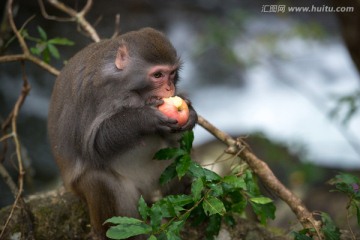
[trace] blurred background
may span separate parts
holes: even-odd
[[[112,37],[116,13],[121,15],[121,33],[149,26],[164,31],[173,43],[184,63],[181,75],[180,90],[187,93],[198,113],[222,130],[236,137],[244,137],[258,156],[267,162],[281,181],[304,199],[312,210],[329,211],[341,223],[345,220],[334,211],[334,206],[346,205],[346,199],[335,193],[329,193],[329,186],[324,183],[340,171],[351,172],[359,177],[360,161],[360,107],[359,48],[356,43],[360,42],[360,10],[355,1],[291,1],[259,1],[175,0],[171,1],[143,0],[95,0],[93,7],[87,16],[102,38]],[[55,78],[31,63],[26,63],[26,72],[32,88],[18,119],[18,129],[26,165],[26,195],[56,186],[59,182],[58,171],[52,157],[47,139],[46,124],[49,100]],[[75,23],[45,20],[41,15],[37,1],[20,0],[15,3],[15,18],[18,28],[31,17],[35,17],[24,27],[30,36],[39,38],[38,25],[46,31],[48,38],[63,37],[75,42],[75,46],[59,46],[61,59],[52,59],[50,63],[60,69],[65,61],[92,41],[78,31]],[[21,90],[22,83],[20,63],[1,63],[0,68],[0,123],[8,116]],[[195,155],[201,159],[216,159],[224,149],[224,145],[216,142],[212,136],[200,127],[195,127]],[[21,53],[18,44],[15,40],[8,44],[12,33],[1,28],[1,55]],[[0,181],[0,207],[13,203],[13,197],[1,178]],[[15,155],[11,145],[4,163],[15,179],[17,175]],[[86,1],[63,1],[79,11]],[[48,13],[59,16],[65,15],[47,5]],[[328,10],[336,5],[342,7],[343,13],[333,13]],[[4,25],[4,19],[5,1],[1,2],[1,12]],[[278,222],[289,224],[289,219],[277,217]],[[277,214],[281,215],[282,210],[280,205]],[[29,46],[35,46],[34,42],[29,41]],[[313,11],[307,12],[306,7]]]

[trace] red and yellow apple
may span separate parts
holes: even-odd
[[[170,118],[176,119],[177,120],[179,125],[182,126],[188,121],[189,115],[189,109],[187,103],[181,98],[177,96],[166,98],[161,99],[165,102],[157,108],[164,114]]]

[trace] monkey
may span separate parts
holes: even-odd
[[[144,28],[126,33],[117,37],[90,44],[70,59],[64,67],[55,81],[49,107],[48,120],[48,132],[50,144],[54,158],[59,168],[65,187],[84,199],[88,206],[93,237],[97,239],[106,239],[105,234],[108,227],[103,225],[104,221],[113,216],[125,216],[139,218],[137,206],[140,195],[150,204],[156,191],[166,194],[174,190],[171,186],[159,186],[159,178],[164,169],[172,162],[168,161],[157,161],[152,158],[158,150],[168,147],[176,147],[182,132],[193,129],[197,121],[197,114],[189,100],[185,99],[189,106],[190,115],[186,124],[180,127],[177,120],[167,117],[156,108],[163,103],[162,98],[178,95],[177,87],[181,62],[174,47],[163,33],[152,28]]]

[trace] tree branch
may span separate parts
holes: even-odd
[[[321,227],[321,222],[314,219],[312,214],[305,206],[302,201],[283,185],[277,178],[265,162],[261,160],[255,155],[251,151],[245,142],[241,139],[235,140],[229,135],[221,131],[214,126],[201,116],[198,116],[198,124],[212,134],[221,141],[228,145],[227,152],[233,154],[238,154],[241,149],[240,156],[249,166],[268,188],[287,204],[293,211],[304,228],[314,228],[318,231]]]
[[[69,15],[71,17],[65,20],[72,21],[76,21],[81,27],[84,31],[88,33],[91,38],[94,42],[98,42],[100,41],[100,37],[98,35],[96,31],[90,23],[86,20],[85,16],[91,8],[93,2],[92,0],[88,0],[86,4],[83,9],[79,12],[78,12],[70,7],[61,2],[57,0],[48,0],[49,3],[56,8]],[[39,0],[39,4],[42,10],[41,11],[44,17],[51,20],[58,20],[62,18],[59,18],[54,16],[50,16],[47,14],[43,3],[42,0]]]

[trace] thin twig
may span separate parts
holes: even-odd
[[[115,21],[115,27],[114,32],[111,38],[114,38],[120,35],[121,30],[120,27],[120,14],[116,14]]]
[[[15,185],[12,181],[8,180],[9,186],[11,190],[15,195],[15,199],[12,208],[4,226],[0,235],[0,239],[1,239],[12,217],[18,203],[20,203],[25,210],[25,204],[22,199],[23,185],[23,177],[25,173],[23,166],[20,141],[19,141],[17,133],[17,119],[19,111],[25,100],[27,95],[30,91],[30,85],[28,81],[25,73],[24,62],[21,62],[22,67],[23,79],[23,85],[20,96],[18,98],[15,104],[12,113],[9,115],[12,115],[11,122],[12,134],[15,145],[17,159],[18,165],[18,187],[14,186]],[[31,220],[28,225],[32,226]],[[6,177],[6,173],[1,174]],[[28,216],[29,220],[32,216]],[[27,213],[29,215],[31,214],[28,211]],[[29,238],[32,236],[28,236]],[[7,169],[1,169],[6,170]]]
[[[315,220],[312,214],[305,206],[302,201],[283,185],[276,177],[270,169],[266,163],[261,160],[251,152],[251,151],[246,145],[248,144],[242,144],[243,140],[238,139],[238,141],[234,139],[229,135],[221,131],[214,126],[202,117],[198,115],[198,123],[206,130],[211,133],[222,142],[226,143],[229,147],[226,152],[235,154],[239,153],[239,149],[241,149],[240,156],[249,166],[268,188],[287,204],[293,211],[304,228],[310,228],[314,227],[316,230],[320,230],[321,222],[316,220]]]
[[[61,2],[57,0],[48,0],[49,3],[56,8],[70,16],[70,18],[77,22],[85,32],[87,32],[94,42],[99,42],[100,38],[96,31],[90,23],[86,20],[85,16],[91,8],[93,2],[92,0],[88,0],[86,4],[83,9],[79,12],[78,12],[70,7]],[[45,15],[43,14],[43,17],[48,16],[46,12],[43,2],[39,0],[39,2],[44,8],[41,13],[46,13]],[[52,16],[53,20],[57,20],[56,18]]]
[[[12,30],[16,36],[18,40],[24,54],[29,55],[30,55],[30,52],[24,39],[21,35],[21,34],[18,30],[14,22],[12,9],[13,1],[14,0],[9,0],[7,4],[7,8],[9,23],[12,29]]]
[[[45,7],[43,0],[38,0],[38,3],[40,7],[40,11],[41,11],[43,17],[48,20],[52,20],[62,22],[71,22],[76,20],[75,17],[68,17],[66,18],[54,16],[48,14]]]
[[[42,68],[55,76],[58,76],[60,72],[60,71],[50,65],[38,58],[34,56],[29,53],[28,54],[24,53],[22,54],[8,55],[4,56],[0,56],[0,63],[3,62],[10,62],[27,60],[32,62]]]

